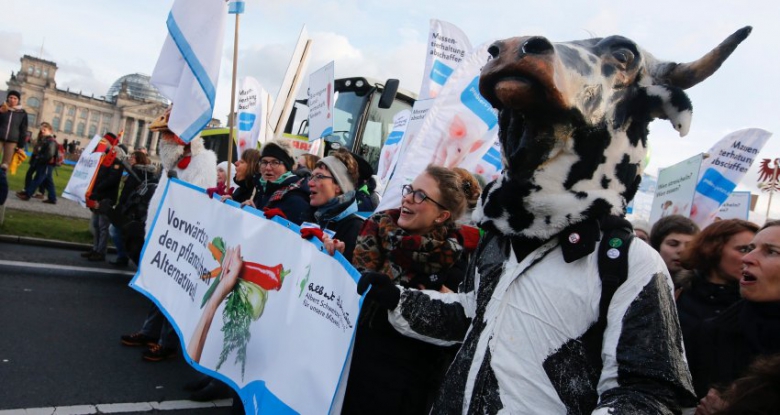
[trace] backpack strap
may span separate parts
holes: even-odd
[[[634,235],[630,225],[626,227],[621,226],[610,229],[605,229],[598,250],[598,263],[599,273],[602,283],[602,291],[599,306],[599,318],[597,324],[602,336],[607,324],[607,319],[608,309],[615,292],[628,277],[628,253],[629,247]]]

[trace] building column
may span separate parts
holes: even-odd
[[[151,143],[148,149],[148,155],[157,155],[157,149],[158,143],[160,136],[160,131],[152,132]]]

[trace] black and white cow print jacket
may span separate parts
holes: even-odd
[[[629,250],[629,276],[615,293],[610,305],[602,344],[587,344],[582,337],[598,319],[601,287],[596,250],[578,250],[577,244],[600,237],[596,226],[596,234],[571,237],[565,232],[543,244],[524,257],[518,257],[509,237],[489,232],[483,240],[460,292],[451,294],[403,289],[399,305],[389,313],[390,322],[402,334],[435,344],[448,345],[463,341],[462,347],[449,370],[432,412],[436,414],[634,414],[641,413],[664,414],[679,413],[679,404],[693,405],[692,385],[685,359],[673,298],[671,279],[662,260],[650,246],[641,242],[632,243]],[[603,365],[600,369],[587,361],[586,355],[593,347],[600,348]]]

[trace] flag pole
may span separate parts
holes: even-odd
[[[780,158],[776,158],[774,161],[774,165],[773,174],[769,181],[769,198],[767,208],[766,218],[765,221],[768,221],[769,219],[770,210],[772,199],[773,194],[776,189],[777,182],[778,168],[778,163],[780,163]]]
[[[227,162],[228,162],[226,178],[226,188],[230,189],[231,172],[234,142],[235,116],[235,100],[237,76],[237,59],[238,49],[239,27],[239,17],[241,13],[235,13],[235,27],[233,51],[233,62],[232,75],[231,96],[230,113],[228,118],[229,132],[228,154]]]

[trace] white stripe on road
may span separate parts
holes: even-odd
[[[175,410],[200,409],[226,407],[232,406],[232,399],[223,399],[207,402],[198,402],[185,400],[154,402],[125,403],[90,405],[80,405],[56,407],[32,408],[4,410],[0,410],[0,415],[73,415],[106,414],[110,413],[115,414],[134,412],[164,411]]]
[[[0,260],[0,266],[10,266],[34,268],[45,269],[54,269],[74,271],[99,273],[114,274],[114,275],[118,274],[131,276],[135,275],[135,272],[123,270],[103,268],[96,268],[76,266],[72,266],[56,264],[36,263],[20,261]]]

